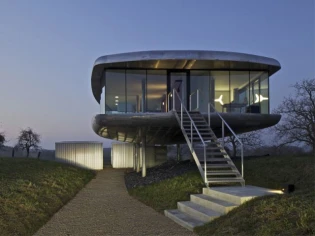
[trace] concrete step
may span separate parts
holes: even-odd
[[[166,217],[168,217],[177,223],[186,228],[189,230],[193,231],[194,227],[203,225],[207,222],[199,220],[185,213],[184,213],[177,209],[173,209],[175,210],[165,210],[164,213]]]
[[[279,194],[282,191],[276,191],[259,187],[252,186],[248,185],[244,186],[246,187],[237,186],[221,187],[203,188],[203,194],[207,195],[211,197],[216,198],[233,203],[237,204],[238,205],[243,203],[256,197],[267,195]]]
[[[190,201],[185,201],[183,202],[178,202],[177,204],[180,211],[185,213],[201,221],[203,221],[208,222],[221,215],[219,212],[215,211],[203,206]]]
[[[233,209],[239,205],[230,202],[224,201],[220,199],[214,198],[204,194],[192,194],[190,197],[191,201],[195,203],[203,206],[213,210],[220,213],[225,214],[232,210]]]

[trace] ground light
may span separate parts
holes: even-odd
[[[284,185],[284,186],[282,190],[284,193],[291,193],[295,191],[295,185],[293,184],[288,184]]]

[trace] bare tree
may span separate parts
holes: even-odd
[[[23,150],[26,150],[27,154],[27,157],[29,157],[29,155],[30,149],[34,149],[36,150],[40,148],[38,144],[40,143],[40,135],[34,132],[31,128],[26,128],[28,129],[22,129],[18,138],[18,142],[17,146]]]
[[[249,132],[238,135],[238,137],[243,144],[244,148],[247,148],[252,149],[258,147],[262,145],[261,132],[259,131],[251,131],[253,132]],[[240,146],[240,144],[234,136],[233,135],[228,137],[227,136],[224,140],[225,145],[231,147],[232,151],[231,155],[234,157],[236,157],[238,149]]]
[[[294,144],[305,144],[311,146],[313,150],[313,154],[315,157],[315,79],[310,79],[299,82],[292,86],[296,92],[293,96],[285,97],[283,101],[274,111],[274,112],[282,115],[281,123],[275,126],[275,130],[277,135],[278,140],[281,145]]]
[[[6,142],[6,138],[4,133],[2,132],[0,132],[0,150],[4,148],[4,143]]]

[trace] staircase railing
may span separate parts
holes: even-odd
[[[196,163],[200,173],[206,184],[208,185],[207,178],[206,153],[206,149],[207,145],[203,139],[199,131],[196,126],[196,125],[183,103],[179,95],[175,89],[174,88],[172,93],[173,101],[173,111],[175,111],[176,118],[180,121],[180,125],[187,143],[189,144],[191,151],[191,152]],[[194,140],[194,130],[197,133],[200,140],[203,146],[204,152],[203,151],[204,157],[204,171],[197,156],[193,146]],[[190,121],[190,140],[188,135],[189,134],[187,134],[183,124],[183,116],[184,112],[186,114]],[[180,118],[178,115],[176,111],[176,102],[177,98],[179,103],[180,101]]]
[[[197,90],[190,94],[189,99],[189,111],[192,111],[192,96],[196,94],[197,97],[195,98],[197,99],[196,102],[197,104],[195,105],[197,105],[195,109],[195,110],[199,110],[199,89],[197,89]]]
[[[224,127],[226,126],[234,137],[235,137],[235,140],[239,142],[241,151],[241,174],[244,179],[244,165],[243,148],[243,144],[240,139],[239,139],[235,133],[228,124],[223,118],[220,114],[210,102],[208,104],[208,124],[211,129],[211,121],[210,117],[211,109],[212,108],[214,113],[215,113],[219,116],[221,120],[222,136],[222,146],[224,149],[224,133],[225,135]]]

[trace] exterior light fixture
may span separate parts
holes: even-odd
[[[172,93],[171,92],[170,97],[172,97]]]
[[[118,101],[120,100],[115,100],[116,103],[120,102]]]
[[[222,93],[218,99],[215,99],[215,102],[218,102],[222,105],[224,105],[223,100],[222,102],[223,97]]]
[[[268,100],[268,98],[267,97],[263,97],[262,95],[255,94],[256,98],[255,103],[257,103],[261,101]]]
[[[162,103],[163,107],[165,104],[163,101]]]
[[[115,96],[116,99],[120,98],[118,97],[120,96]]]
[[[115,103],[116,107],[118,104],[119,103]]]
[[[286,184],[285,186],[284,184],[282,191],[285,193],[291,193],[295,191],[295,185],[293,184]]]

